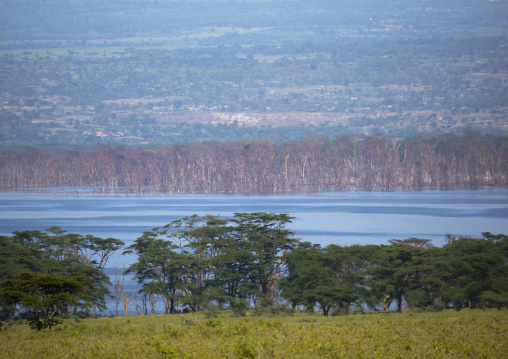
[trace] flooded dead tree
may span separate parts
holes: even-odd
[[[477,189],[483,186],[504,187],[508,184],[508,138],[467,133],[461,136],[453,135],[433,135],[411,137],[404,140],[380,135],[366,136],[346,136],[330,139],[323,137],[278,145],[269,141],[255,142],[235,142],[170,146],[150,149],[103,146],[95,149],[65,152],[46,150],[32,150],[24,152],[4,152],[0,154],[0,187],[4,189],[30,187],[87,187],[98,193],[116,194],[120,191],[138,194],[151,193],[275,193],[355,190],[409,190],[426,188],[439,189]]]

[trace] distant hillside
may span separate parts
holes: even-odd
[[[0,148],[39,147],[83,148],[101,144],[145,146],[184,143],[269,139],[278,143],[301,140],[310,135],[385,134],[402,138],[419,134],[461,133],[466,128],[497,135],[508,133],[508,3],[504,1],[472,0],[420,0],[296,1],[287,0],[143,1],[26,0],[1,2],[0,10]]]

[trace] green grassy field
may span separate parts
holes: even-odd
[[[25,324],[16,324],[4,331],[0,331],[0,358],[155,358],[164,357],[187,358],[395,358],[508,358],[508,310],[463,310],[459,312],[449,310],[436,313],[374,313],[332,317],[326,318],[319,314],[298,313],[293,316],[232,318],[229,313],[220,314],[217,318],[207,318],[202,314],[140,316],[88,319],[80,320],[68,319],[51,331],[34,332]]]

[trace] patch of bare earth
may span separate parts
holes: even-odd
[[[221,124],[231,124],[236,122],[240,125],[249,126],[280,126],[280,127],[297,125],[314,124],[346,125],[349,119],[358,116],[353,114],[337,113],[309,113],[305,112],[301,113],[234,113],[212,112],[204,112],[197,111],[187,113],[158,116],[157,119],[160,123],[169,122],[180,122],[182,121],[194,123]]]

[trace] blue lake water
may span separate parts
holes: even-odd
[[[444,237],[447,232],[456,235],[480,236],[483,231],[508,234],[508,190],[479,190],[475,191],[370,192],[341,192],[280,196],[182,195],[114,196],[78,195],[74,193],[40,194],[33,192],[0,192],[0,235],[10,235],[13,231],[28,230],[43,230],[52,226],[58,226],[71,233],[90,234],[97,236],[118,238],[129,244],[144,232],[188,215],[196,214],[201,215],[209,214],[231,216],[235,212],[254,212],[287,213],[295,218],[288,228],[296,232],[296,237],[325,246],[329,244],[349,245],[354,244],[387,244],[391,238],[402,239],[412,237],[431,239],[435,245],[440,246],[445,243]],[[120,268],[133,262],[134,258],[117,253],[110,260],[107,267]]]
[[[209,214],[231,216],[236,212],[254,212],[287,213],[295,218],[288,228],[296,233],[297,238],[326,246],[333,243],[345,246],[355,244],[388,244],[388,240],[415,237],[430,239],[439,247],[445,243],[444,237],[446,233],[478,237],[484,232],[508,234],[508,190],[479,190],[475,191],[370,192],[342,192],[280,196],[187,195],[114,196],[76,195],[74,191],[49,194],[41,194],[35,191],[21,192],[0,192],[0,235],[10,235],[13,231],[30,230],[44,230],[52,226],[58,226],[71,233],[89,234],[105,238],[112,237],[123,240],[127,245],[147,231],[188,215],[196,214],[201,215]],[[111,276],[135,261],[135,257],[115,253],[108,263],[107,273]],[[125,285],[133,298],[136,291],[136,283],[126,276]],[[115,301],[110,299],[105,314],[115,314]],[[129,312],[134,315],[134,299],[130,299]],[[163,312],[162,300],[157,303],[157,313]]]

